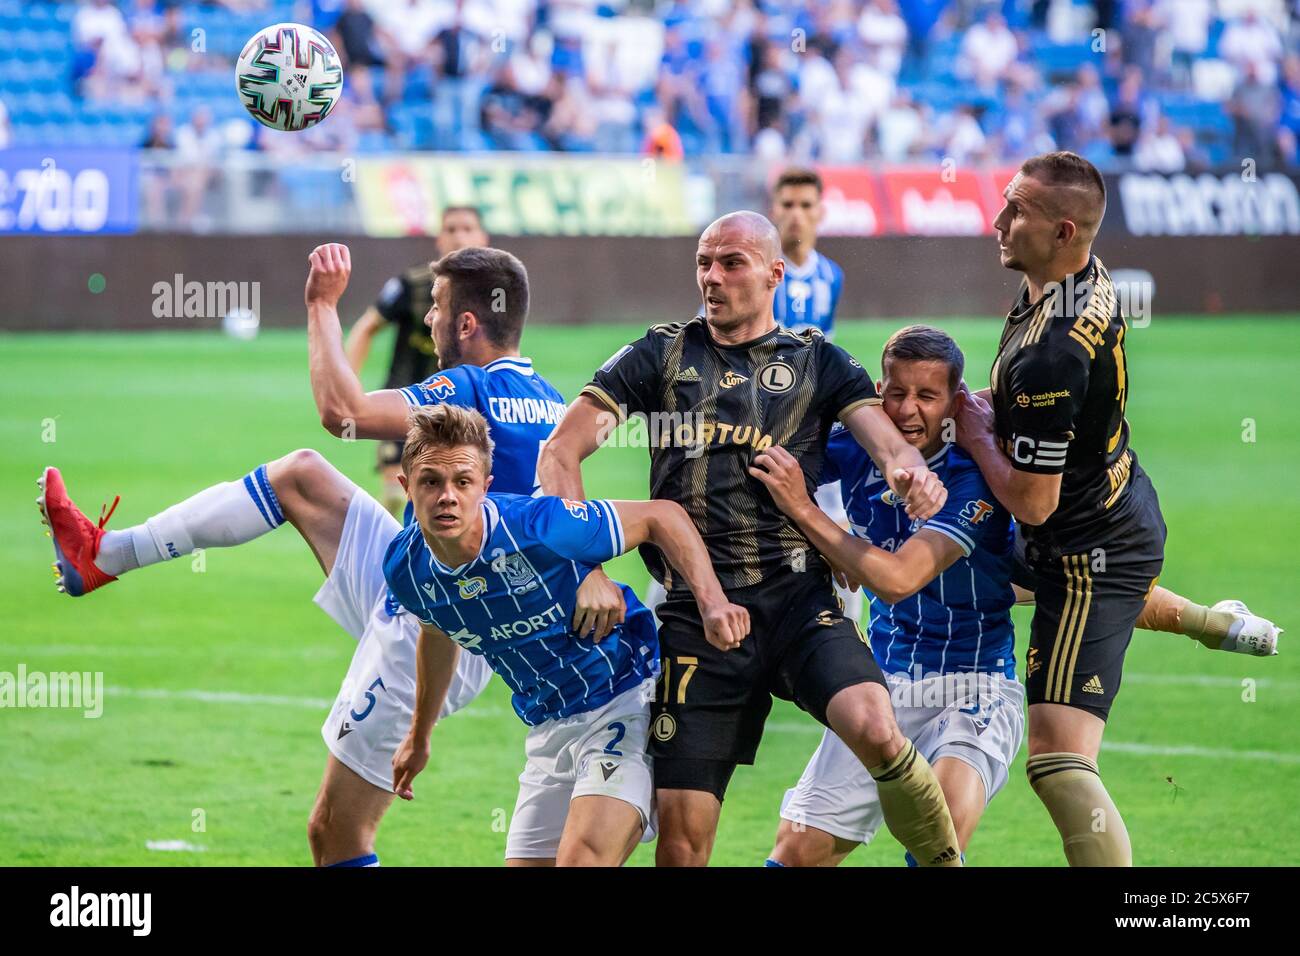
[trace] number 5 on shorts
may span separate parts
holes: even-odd
[[[375,694],[372,692],[376,687],[386,690],[381,677],[377,677],[364,694],[368,702],[364,710],[358,714],[355,709],[350,712],[351,718],[355,721],[360,721],[365,719],[372,711],[377,701]]]

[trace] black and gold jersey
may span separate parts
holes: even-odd
[[[600,368],[583,392],[619,416],[644,415],[651,460],[650,497],[677,501],[689,513],[706,544],[719,579],[726,589],[757,585],[782,566],[801,570],[823,560],[798,529],[776,506],[766,488],[746,470],[759,451],[778,443],[800,461],[811,494],[821,470],[832,423],[862,405],[880,403],[871,379],[860,364],[814,329],[797,333],[779,327],[747,343],[723,346],[712,337],[706,321],[699,316],[689,321],[652,327],[643,338],[619,350]],[[652,575],[671,589],[671,573],[656,548],[641,550]]]
[[[1038,301],[1030,303],[1026,286],[1007,318],[990,377],[997,440],[1018,471],[1062,475],[1058,509],[1041,527],[1022,527],[1026,541],[1047,537],[1073,550],[1104,543],[1109,532],[1128,516],[1130,480],[1137,466],[1125,414],[1129,383],[1124,347],[1127,324],[1118,305],[1115,289],[1102,262],[1093,256],[1083,270],[1047,290]]]
[[[439,370],[436,349],[428,327],[424,324],[425,317],[432,305],[432,289],[433,279],[429,264],[411,268],[399,276],[391,278],[383,287],[374,307],[385,320],[395,326],[394,348],[384,388],[399,388],[424,381]]]

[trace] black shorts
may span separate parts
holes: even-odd
[[[686,590],[673,590],[658,608],[662,672],[651,727],[651,753],[654,759],[657,788],[706,790],[721,798],[736,764],[752,764],[774,696],[792,701],[825,725],[828,701],[843,688],[865,682],[884,684],[884,677],[857,623],[845,618],[830,579],[823,568],[796,573],[785,569],[760,584],[727,592],[730,600],[750,611],[751,632],[738,649],[723,653],[707,642],[694,599]]]
[[[400,465],[404,447],[404,441],[379,441],[377,445],[376,458],[377,456],[376,471],[382,471],[385,467]]]
[[[1061,548],[1040,537],[1027,542],[1017,535],[1014,582],[1036,593],[1025,672],[1028,703],[1057,703],[1079,708],[1106,720],[1120,686],[1123,660],[1138,617],[1162,569],[1166,530],[1155,491],[1145,473],[1136,471],[1130,493],[1140,496],[1131,516],[1113,530],[1098,536],[1095,546]]]

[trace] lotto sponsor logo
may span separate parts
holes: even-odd
[[[459,596],[463,599],[467,600],[477,598],[483,595],[487,590],[487,582],[485,578],[480,576],[476,576],[472,578],[461,579],[457,581]]]

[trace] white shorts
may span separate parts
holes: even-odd
[[[970,765],[982,779],[986,805],[1007,781],[1008,769],[1020,748],[1024,731],[1024,688],[1018,681],[999,675],[981,675],[978,694],[967,693],[975,687],[972,674],[936,676],[913,682],[906,674],[886,674],[900,730],[932,765],[942,757],[953,757]],[[829,728],[795,788],[786,791],[780,814],[783,819],[824,831],[843,839],[869,844],[883,820],[875,782],[853,753]],[[972,710],[978,696],[978,709]]]
[[[390,618],[385,611],[387,589],[381,562],[388,545],[401,528],[397,521],[370,495],[358,488],[350,501],[334,567],[313,600],[359,642],[331,712],[322,727],[322,736],[329,751],[341,762],[374,786],[392,792],[392,758],[410,727],[416,690],[416,651],[419,634],[418,620],[404,610]],[[488,684],[493,673],[482,655],[462,653],[440,717],[466,707]]]
[[[545,722],[529,729],[526,741],[526,765],[520,776],[520,789],[507,837],[506,859],[550,859],[556,856],[572,799],[586,795],[612,796],[635,807],[643,824],[642,843],[654,838],[652,762],[647,750],[651,703],[656,683],[650,678],[594,711]]]

